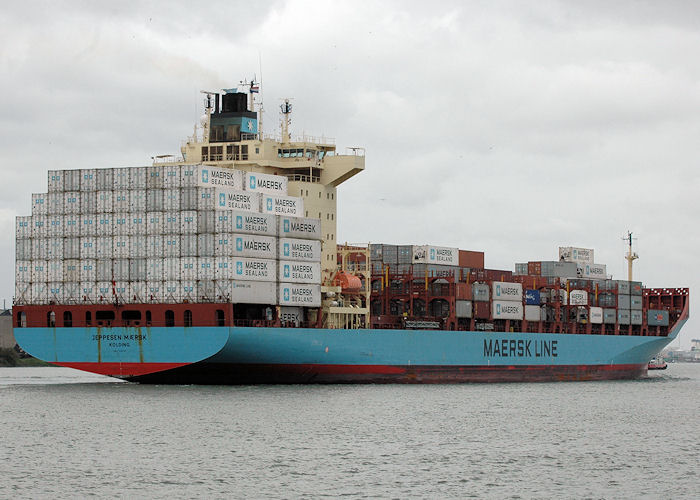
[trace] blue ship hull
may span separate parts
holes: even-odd
[[[141,382],[168,383],[246,384],[253,383],[413,383],[590,380],[633,378],[646,374],[647,363],[675,337],[685,321],[678,322],[667,337],[636,336],[413,330],[361,330],[285,328],[202,327],[23,328],[14,330],[20,346],[31,355],[56,364]]]

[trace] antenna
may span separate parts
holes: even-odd
[[[217,109],[218,105],[219,93],[211,91],[201,90],[199,93],[206,94],[205,105],[206,120],[205,123],[202,123],[203,135],[203,142],[208,142],[209,137],[208,130],[209,132],[210,117],[212,110],[212,106],[211,99],[212,95],[215,95],[217,100]]]
[[[283,104],[280,105],[280,109],[282,114],[282,142],[286,143],[290,142],[289,130],[289,126],[291,122],[292,105],[289,101],[293,98],[285,98]]]
[[[628,261],[628,280],[631,281],[633,280],[633,261],[639,258],[638,254],[632,251],[632,242],[638,238],[632,238],[632,232],[628,231],[626,236],[621,238],[628,243],[628,251],[624,258]]]

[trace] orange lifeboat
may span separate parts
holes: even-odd
[[[362,287],[362,283],[359,277],[342,271],[337,273],[334,280],[334,284],[337,286],[340,286],[343,292],[354,292],[359,291]]]

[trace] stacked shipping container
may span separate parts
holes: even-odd
[[[163,302],[209,302],[214,301],[320,307],[321,230],[319,220],[303,218],[303,200],[287,195],[287,178],[198,165],[174,166],[49,171],[48,193],[32,195],[32,216],[16,218],[16,283],[15,300],[17,304],[120,302],[124,303]]]

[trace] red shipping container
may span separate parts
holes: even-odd
[[[455,298],[458,300],[472,300],[472,288],[470,284],[464,283],[455,283]]]
[[[471,251],[463,250],[459,250],[458,254],[459,266],[462,267],[468,267],[474,269],[484,269],[484,252]]]
[[[528,274],[533,276],[537,276],[541,275],[541,262],[539,261],[532,261],[528,262]]]
[[[475,319],[490,319],[490,312],[491,306],[490,302],[474,301],[473,304],[473,311]]]

